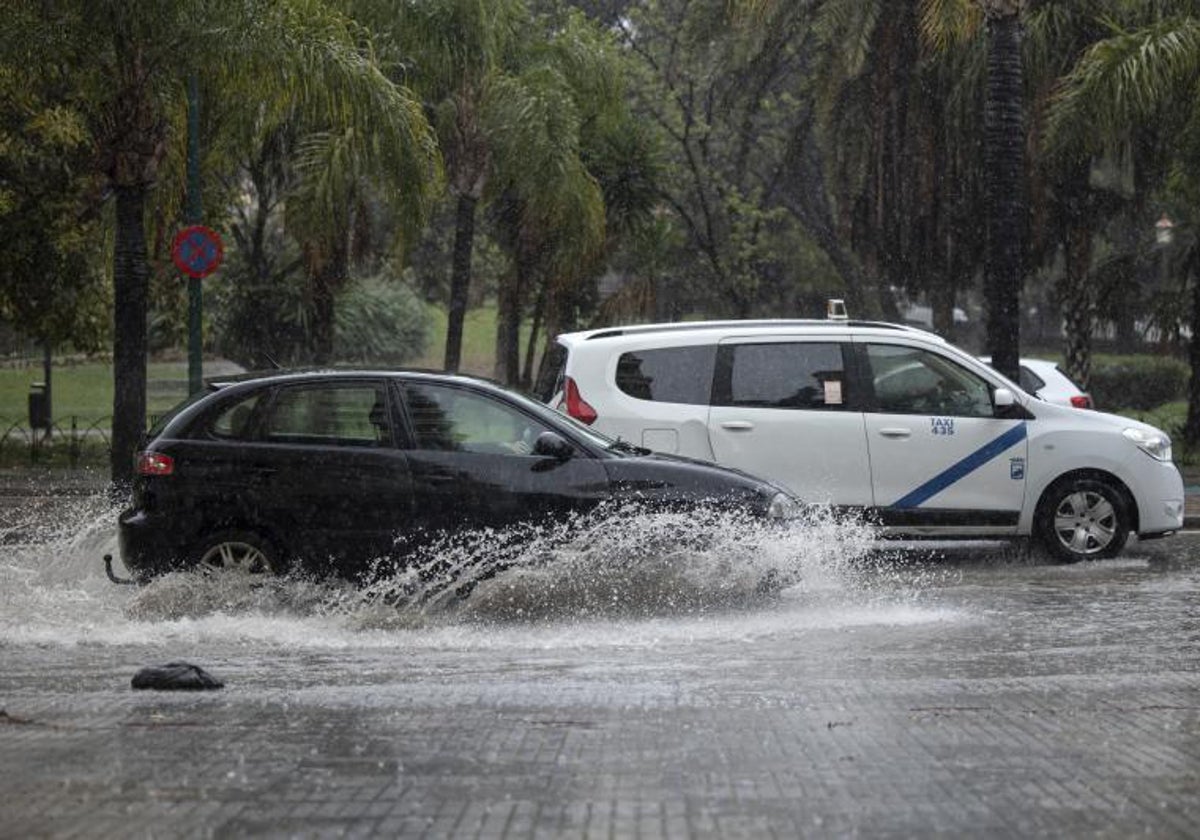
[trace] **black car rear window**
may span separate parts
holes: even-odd
[[[153,418],[147,433],[147,439],[151,440],[162,434],[168,424],[177,416],[190,406],[202,399],[212,394],[212,389],[203,389],[187,397],[163,414]]]
[[[209,422],[206,430],[209,437],[226,440],[247,440],[252,436],[251,420],[264,392],[259,391],[220,410]]]
[[[617,388],[625,394],[641,400],[697,405],[709,405],[716,354],[716,345],[703,345],[641,350],[622,354],[618,361],[615,380]]]

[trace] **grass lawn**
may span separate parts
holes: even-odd
[[[488,377],[494,376],[495,342],[497,311],[494,305],[484,307],[468,310],[465,320],[460,370],[465,373]],[[432,315],[429,330],[429,345],[425,354],[412,362],[413,366],[439,370],[443,369],[447,320],[447,314],[442,308],[431,308]],[[529,323],[524,323],[521,332],[521,351],[523,360],[529,333]]]
[[[82,427],[112,414],[113,386],[112,364],[108,362],[81,362],[67,365],[55,366],[52,371],[52,415],[55,423],[68,429],[73,416]],[[0,420],[6,428],[13,423],[28,424],[28,397],[31,383],[44,380],[41,364],[26,368],[0,368]],[[148,414],[160,414],[183,399],[187,391],[187,362],[166,362],[148,364]]]
[[[112,364],[107,362],[80,362],[54,366],[52,373],[52,409],[54,422],[68,430],[73,416],[82,428],[112,415],[113,383]],[[465,323],[461,371],[489,377],[493,374],[496,310],[493,305],[468,311]],[[43,367],[38,363],[24,368],[0,368],[0,433],[14,424],[27,426],[30,385],[43,379]],[[161,414],[186,397],[187,361],[173,362],[153,362],[148,365],[147,412],[151,415]],[[414,366],[440,370],[443,366],[447,317],[444,309],[432,308],[427,352],[410,363]],[[528,332],[525,328],[521,340],[527,340]]]

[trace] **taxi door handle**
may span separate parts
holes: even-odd
[[[738,420],[732,421],[725,421],[720,424],[722,428],[732,431],[752,431],[755,425],[750,421]]]
[[[890,438],[907,438],[911,436],[911,430],[906,428],[888,427],[890,428],[882,428],[878,431],[882,436]]]

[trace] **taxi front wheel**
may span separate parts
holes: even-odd
[[[1059,561],[1069,563],[1113,557],[1121,551],[1127,540],[1131,525],[1131,519],[1124,494],[1111,484],[1099,479],[1078,477],[1060,480],[1047,491],[1039,507],[1037,517],[1037,533],[1046,549]]]

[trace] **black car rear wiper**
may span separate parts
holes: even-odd
[[[646,455],[651,454],[652,450],[632,444],[619,438],[618,438],[607,447],[611,451],[616,451],[636,455]]]

